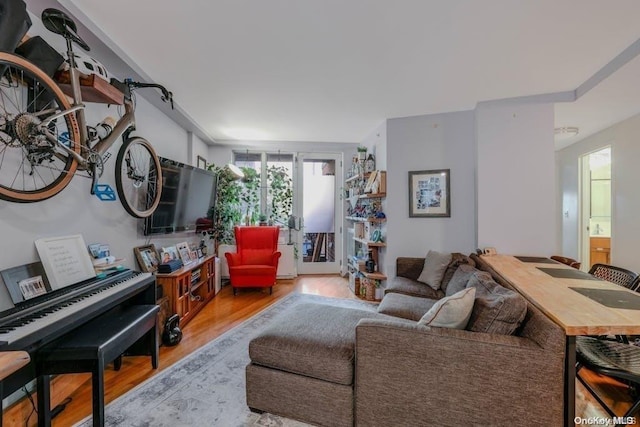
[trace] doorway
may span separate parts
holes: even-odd
[[[609,146],[581,157],[581,230],[580,234],[581,246],[582,269],[588,271],[594,263],[611,264],[612,212],[611,147]]]
[[[328,274],[340,272],[340,262],[342,258],[342,227],[338,185],[342,178],[340,154],[312,153],[299,153],[297,165],[298,181],[297,213],[301,214],[300,225],[301,229],[298,241],[298,274]]]

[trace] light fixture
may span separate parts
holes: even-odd
[[[232,177],[235,180],[239,179],[243,179],[245,176],[242,170],[237,166],[234,164],[230,163],[225,166],[225,168]]]
[[[574,137],[578,135],[579,133],[579,128],[577,127],[559,127],[554,129],[554,134],[557,139],[565,139]]]

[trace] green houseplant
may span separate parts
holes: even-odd
[[[239,224],[242,218],[242,183],[230,174],[225,168],[212,164],[207,168],[217,174],[218,178],[216,205],[209,208],[208,217],[213,221],[213,233],[211,237],[216,240],[216,244],[235,244],[235,239],[233,229],[234,225]]]
[[[267,169],[269,220],[274,223],[287,224],[288,219],[292,212],[293,206],[293,193],[292,178],[290,177],[286,168],[282,166],[271,166]]]
[[[245,225],[250,225],[256,223],[259,217],[260,208],[259,210],[260,197],[259,197],[261,178],[259,172],[254,169],[246,167],[241,167],[245,177],[242,181],[242,189],[240,198],[241,198],[244,217],[243,217]]]
[[[363,162],[365,161],[367,152],[367,147],[360,145],[357,148],[358,155],[358,159]]]

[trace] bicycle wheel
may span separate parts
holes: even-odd
[[[116,161],[116,186],[121,203],[129,214],[137,218],[144,218],[150,216],[156,209],[160,200],[162,185],[162,176],[160,162],[153,148],[149,142],[139,137],[134,137],[126,141],[120,149]]]
[[[42,121],[54,114],[71,107],[67,98],[55,82],[39,68],[22,58],[8,53],[0,53],[0,199],[16,202],[37,202],[53,196],[62,191],[70,181],[78,165],[77,160],[60,145],[63,144],[75,153],[80,153],[80,146],[77,142],[80,138],[77,120],[73,114],[68,114],[51,122],[45,130],[38,128]]]

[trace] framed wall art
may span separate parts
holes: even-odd
[[[450,202],[451,198],[450,189],[450,169],[441,169],[438,170],[409,171],[408,175],[409,183],[409,217],[450,217],[451,213]]]
[[[197,167],[202,169],[206,169],[207,167],[207,162],[205,158],[199,155],[197,157]]]

